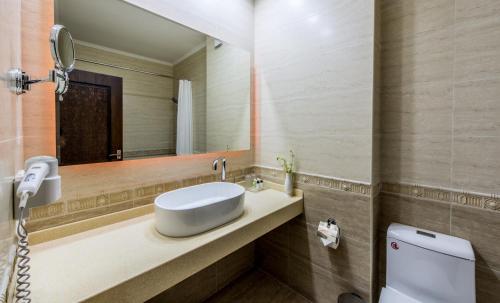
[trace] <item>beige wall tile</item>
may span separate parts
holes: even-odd
[[[54,65],[51,55],[48,41],[51,27],[54,23],[54,19],[53,0],[28,0],[22,1],[22,66],[25,71],[34,78],[45,77],[50,69],[52,69]],[[30,93],[23,96],[23,109],[22,114],[23,118],[24,152],[24,158],[41,155],[56,155],[56,146],[55,101],[54,88],[53,84],[48,83],[34,86]]]
[[[366,244],[370,242],[370,197],[334,190],[325,189],[310,185],[298,185],[304,192],[304,218],[307,223],[316,226],[321,221],[326,220],[331,217],[335,218],[337,222],[342,229],[342,237],[355,240]]]
[[[146,205],[154,203],[155,197],[147,197],[149,198],[145,198],[134,200],[133,203],[133,207],[137,207]]]
[[[370,254],[370,264],[371,276],[370,283],[371,281],[372,302],[376,302],[379,298],[380,284],[379,280],[380,276],[380,271],[384,271],[386,269],[384,267],[380,267],[380,238],[380,234],[378,228],[380,224],[381,200],[382,200],[380,192],[372,195],[371,224],[371,245],[369,250]]]
[[[361,1],[319,1],[294,4],[286,1],[262,1],[255,2],[255,50],[257,97],[259,104],[258,128],[260,133],[256,150],[256,164],[276,167],[276,155],[294,149],[297,155],[299,171],[368,182],[371,181],[373,76],[374,5]]]
[[[452,79],[453,75],[453,44],[450,38],[453,34],[453,27],[420,33],[414,33],[403,40],[387,38],[382,45],[382,52],[381,56],[382,64],[382,88],[393,86],[399,86],[412,85],[416,83],[435,81],[442,81],[446,79]]]
[[[496,302],[500,301],[500,295],[498,290],[498,286],[500,283],[500,272],[492,269],[481,266],[476,266],[476,303],[485,303]]]
[[[304,191],[304,215],[299,216],[277,229],[267,234],[257,241],[257,265],[289,285],[300,293],[316,302],[328,302],[328,297],[335,298],[342,292],[349,290],[371,297],[371,251],[372,247],[371,238],[371,198],[369,194],[360,194],[336,189],[328,188],[329,184],[326,179],[320,179],[305,175],[300,175],[296,180],[296,187]],[[335,218],[341,229],[342,238],[340,246],[336,251],[322,246],[316,234],[317,223],[331,217]],[[266,177],[270,176],[274,180],[280,183],[279,171],[261,169],[255,171]],[[329,290],[323,289],[327,283],[331,283]],[[277,173],[277,177],[272,177],[272,173]]]
[[[381,122],[383,134],[428,135],[451,136],[452,132],[453,84],[451,79],[441,79],[443,80],[421,83],[409,83],[406,85],[396,85],[383,88],[381,95],[381,105],[383,118]]]
[[[360,242],[346,237],[342,234],[342,242],[337,249],[333,250],[328,247],[324,247],[316,234],[317,229],[317,225],[307,224],[303,221],[299,220],[295,220],[289,224],[290,226],[290,253],[303,258],[308,261],[332,272],[355,285],[357,280],[364,280],[368,281],[371,279],[370,272],[370,244],[365,242]],[[341,231],[343,234],[343,225]]]
[[[162,184],[158,184],[154,185],[137,188],[135,191],[135,197],[142,197],[154,195],[164,192],[164,185]]]
[[[41,206],[29,208],[29,217],[33,219],[33,220],[51,217],[59,216],[64,214],[65,210],[65,204],[62,202],[57,202],[49,204]],[[88,201],[78,201],[83,203],[84,204]],[[90,201],[95,203],[95,199],[94,201]]]
[[[89,198],[88,198],[72,200],[67,201],[67,209],[68,213],[74,212],[91,208],[95,208],[96,206],[96,197],[91,197]]]
[[[254,267],[255,255],[255,244],[252,242],[233,253],[225,257],[217,262],[217,289],[220,290],[225,287],[241,275]]]
[[[378,287],[374,293],[377,299],[380,294],[381,288],[386,286],[386,233],[379,231],[377,238],[377,249],[378,259],[376,260],[377,264],[378,271],[377,276],[377,285],[374,287]]]
[[[381,154],[382,177],[383,181],[427,184],[442,186],[450,186],[450,177],[452,151],[451,146],[452,139],[454,47],[453,41],[454,1],[450,0],[434,1],[392,1],[388,0],[381,3],[382,33],[381,109],[382,133]]]
[[[149,303],[172,302],[194,303],[203,302],[244,273],[254,267],[254,243],[250,243],[213,264],[172,287],[146,302]]]
[[[451,234],[471,241],[473,247],[476,255],[476,264],[499,271],[500,271],[500,216],[499,212],[480,209],[457,205],[453,205],[451,209]]]
[[[269,232],[257,240],[259,240],[257,243],[259,247],[260,242],[269,242],[281,247],[288,249],[289,247],[290,239],[290,234],[289,230],[290,224],[284,224]],[[299,219],[301,217],[297,217],[295,220]],[[292,221],[289,222],[292,223]]]
[[[270,134],[262,133],[260,140],[261,147],[256,155],[256,160],[259,165],[274,167],[279,167],[275,157],[279,154],[286,155],[291,148],[296,155],[297,170],[301,172],[318,174],[328,176],[359,181],[367,181],[371,175],[371,135],[362,135],[358,136],[348,135],[335,135],[327,134],[328,129],[322,128],[321,130],[310,132],[306,134],[296,135],[292,133],[281,131],[276,134]],[[295,122],[296,127],[301,122]],[[290,129],[288,126],[283,129]],[[314,123],[312,120],[309,125]]]
[[[0,81],[0,166],[0,277],[4,277],[5,272],[9,264],[8,259],[8,253],[14,243],[14,234],[15,230],[14,221],[12,218],[13,211],[12,206],[13,190],[12,181],[16,171],[19,167],[23,157],[22,142],[22,121],[21,117],[22,111],[22,107],[21,98],[10,92],[4,81]],[[2,37],[2,46],[0,49],[0,71],[3,77],[9,69],[21,67],[21,0],[7,0],[0,3],[0,37]]]
[[[337,298],[341,293],[348,292],[354,292],[360,294],[365,300],[369,300],[369,282],[364,280],[348,281],[328,270],[309,262],[309,261],[291,254],[289,274],[289,285],[307,297],[315,302],[322,303],[330,303],[333,298]]]
[[[500,3],[497,1],[478,1],[456,0],[456,33],[455,37],[456,51],[455,78],[457,82],[490,78],[496,78],[500,77],[500,20],[499,15]]]
[[[385,234],[390,223],[398,223],[426,229],[447,234],[450,234],[450,204],[427,200],[382,193],[381,196],[381,205],[379,230]]]
[[[498,194],[500,186],[500,161],[498,161],[498,157],[500,149],[500,137],[454,137],[453,154],[452,187],[468,191],[477,191],[487,193]]]
[[[163,303],[172,302],[199,303],[204,301],[217,292],[217,281],[216,270],[217,264],[213,264],[181,282],[164,292],[145,302],[148,303]]]
[[[436,30],[440,30],[448,26],[453,23],[454,13],[454,0],[429,0],[409,1],[387,0],[381,0],[382,26],[382,37],[383,41],[397,39],[402,39],[415,34]]]
[[[291,289],[267,273],[261,270],[254,270],[235,281],[235,283],[219,292],[204,303],[230,303],[246,301],[257,302],[290,303],[311,303],[309,300]]]
[[[499,151],[497,113],[498,78],[500,79],[500,51],[499,3],[495,1],[444,0],[440,1],[395,1],[387,0],[381,2],[382,26],[382,162],[383,180],[388,181],[441,186],[487,193],[496,192],[499,184],[496,174],[497,166],[493,155]]]
[[[259,267],[272,275],[284,283],[288,283],[289,246],[289,232],[288,230],[289,224],[285,224],[263,236],[256,241],[256,262]]]
[[[383,136],[382,141],[382,168],[383,181],[424,184],[429,184],[446,187],[450,185],[450,178],[451,158],[452,154],[451,147],[451,137],[447,136],[417,135],[395,134],[388,134]]]
[[[198,155],[179,157],[163,157],[135,160],[84,165],[77,165],[60,167],[59,171],[62,177],[62,190],[63,194],[62,199],[74,199],[87,196],[93,196],[103,192],[111,192],[127,190],[134,188],[141,184],[147,184],[168,183],[166,190],[173,190],[177,181],[196,176],[212,175],[212,160],[221,155],[225,156],[227,160],[228,170],[247,167],[252,163],[253,159],[251,151],[237,152],[217,153]]]
[[[118,203],[126,201],[133,199],[134,195],[133,191],[131,190],[125,190],[127,191],[114,192],[109,194],[110,199],[110,203]]]
[[[102,207],[92,208],[76,212],[69,214],[65,214],[63,211],[60,216],[52,215],[48,215],[40,220],[32,220],[30,219],[27,223],[27,228],[29,232],[32,232],[52,227],[74,222],[79,221],[86,219],[100,216],[111,213],[117,212],[128,209],[134,207],[133,201],[124,202],[107,205]],[[52,204],[49,204],[49,209],[53,209]],[[57,202],[55,206],[60,207]],[[55,210],[59,210],[57,207]]]
[[[471,81],[463,82],[455,84],[454,90],[455,98],[453,131],[455,136],[491,136],[500,137],[500,119],[497,118],[500,116],[500,102],[497,101],[500,94],[500,77],[495,79]]]

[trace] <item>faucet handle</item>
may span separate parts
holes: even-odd
[[[222,163],[221,180],[221,181],[225,181],[226,179],[226,159],[223,157],[218,157],[218,158],[214,160],[212,166],[214,168],[212,169],[216,171],[218,167],[219,159]]]
[[[212,165],[213,169],[213,170],[217,170],[218,166],[219,159],[222,163],[222,166],[224,170],[226,166],[226,159],[223,157],[219,157],[214,160]]]

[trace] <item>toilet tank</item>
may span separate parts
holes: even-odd
[[[421,302],[432,303],[442,303],[446,302],[461,303],[475,303],[475,257],[470,242],[463,239],[442,234],[409,226],[394,223],[389,226],[387,234],[387,251],[386,286],[391,288]]]

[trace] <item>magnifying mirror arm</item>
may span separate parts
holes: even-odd
[[[30,79],[30,76],[20,69],[16,68],[8,71],[8,78],[9,86],[10,90],[18,95],[25,93],[31,89],[31,85],[40,83],[53,82],[57,82],[57,80],[67,81],[67,73],[54,69],[50,70],[46,78],[38,79]]]
[[[57,72],[56,74],[55,70],[51,70],[46,78],[40,79],[30,79],[25,82],[28,85],[40,83],[49,82],[55,82],[55,77],[57,77]]]
[[[49,40],[51,53],[55,64],[55,69],[50,70],[47,78],[37,79],[31,79],[21,68],[15,68],[8,71],[6,79],[10,90],[18,95],[24,94],[31,89],[31,85],[46,82],[55,82],[55,91],[59,96],[59,100],[62,101],[62,95],[67,92],[69,84],[69,77],[68,73],[74,68],[75,62],[75,51],[72,37],[68,30],[62,25],[57,24],[52,27]]]

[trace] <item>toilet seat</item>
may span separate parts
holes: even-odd
[[[383,287],[381,293],[379,301],[379,303],[423,303],[419,301],[418,301],[399,292],[389,287]]]

